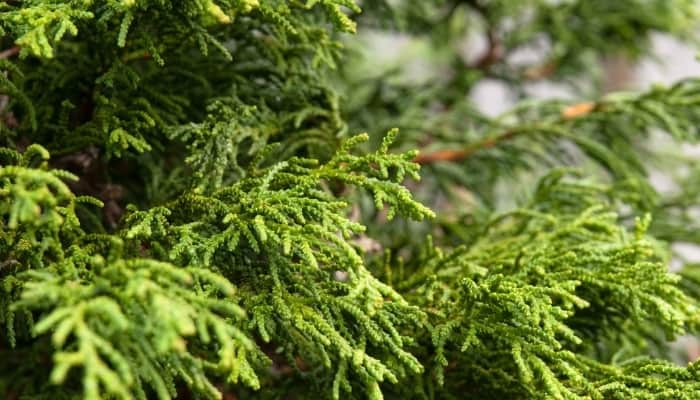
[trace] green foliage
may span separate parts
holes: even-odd
[[[447,394],[468,393],[478,398],[577,398],[583,396],[605,399],[612,385],[615,393],[643,396],[665,389],[635,387],[625,376],[642,373],[633,369],[614,378],[603,374],[611,383],[598,382],[602,370],[614,371],[616,367],[599,364],[590,356],[612,350],[618,363],[639,357],[646,345],[659,329],[670,338],[697,325],[697,306],[676,285],[679,278],[668,273],[666,265],[655,255],[653,243],[644,237],[648,221],[638,220],[633,233],[621,228],[604,195],[611,189],[587,182],[563,179],[563,171],[556,171],[541,181],[530,202],[522,208],[494,216],[476,225],[479,239],[445,253],[429,245],[408,263],[401,263],[401,274],[392,273],[391,263],[385,270],[392,278],[391,283],[406,297],[430,311],[432,329],[425,333],[426,346],[435,346],[425,361],[436,364],[437,381],[447,387]],[[504,385],[502,380],[512,380],[517,375],[519,384]],[[698,395],[687,392],[688,399]]]
[[[514,1],[190,0],[175,2],[163,0],[0,1],[0,363],[0,397],[11,399],[408,399],[694,399],[700,397],[698,363],[673,352],[674,339],[699,332],[700,267],[675,250],[678,243],[700,244],[700,167],[678,149],[699,139],[700,81],[694,78],[640,92],[602,93],[599,62],[614,54],[637,59],[650,55],[650,35],[661,31],[692,44],[699,11],[695,1]],[[485,78],[503,84],[519,103],[497,117],[485,113],[470,97]],[[555,82],[582,102],[526,99],[534,81]],[[381,35],[399,35],[410,50],[391,62],[370,45]],[[660,192],[648,176],[657,170],[668,174],[676,189]],[[475,37],[486,43],[482,53],[463,51]],[[518,56],[532,49],[541,52],[535,61]],[[416,74],[417,59],[431,71]],[[671,262],[683,264],[678,272],[668,272]]]
[[[234,282],[239,282],[245,309],[249,311],[250,325],[262,341],[283,344],[282,353],[287,359],[301,358],[307,363],[335,370],[332,386],[335,398],[339,397],[339,387],[350,387],[347,376],[352,373],[370,389],[385,379],[395,382],[404,371],[419,372],[421,367],[412,355],[402,348],[411,339],[400,334],[393,321],[421,319],[420,312],[408,304],[389,287],[376,280],[364,267],[362,258],[348,241],[365,228],[344,216],[347,204],[322,189],[322,184],[346,184],[371,191],[378,207],[388,203],[390,216],[396,212],[418,219],[432,215],[431,211],[412,200],[407,189],[399,185],[406,175],[416,177],[417,166],[410,161],[416,153],[396,155],[386,153],[395,132],[388,136],[378,152],[357,157],[348,153],[349,148],[367,136],[358,136],[347,141],[327,163],[318,166],[317,160],[293,158],[264,169],[253,165],[244,178],[210,193],[195,189],[164,206],[144,211],[135,211],[126,218],[126,238],[138,240],[150,256],[171,260],[180,265],[201,265],[212,269]],[[345,283],[338,282],[333,276],[339,272],[347,274]]]
[[[18,270],[4,280],[3,318],[11,343],[15,343],[15,327],[23,322],[34,337],[50,334],[55,351],[50,382],[64,384],[74,368],[81,371],[84,398],[96,399],[108,394],[121,398],[147,398],[149,392],[162,399],[176,397],[176,382],[182,382],[204,397],[216,399],[219,393],[208,376],[216,376],[257,389],[261,386],[258,374],[270,359],[254,343],[253,333],[263,342],[285,344],[280,350],[289,359],[301,357],[307,362],[335,370],[332,381],[321,382],[340,396],[340,387],[349,390],[352,377],[364,382],[359,390],[376,391],[379,382],[422,371],[422,366],[403,348],[411,339],[398,331],[398,327],[419,322],[423,314],[371,275],[349,239],[365,227],[345,217],[346,204],[321,185],[345,184],[371,191],[378,207],[389,204],[391,212],[421,219],[433,213],[412,199],[407,189],[399,185],[407,175],[417,178],[417,165],[411,162],[416,153],[388,154],[388,148],[397,132],[390,132],[378,152],[359,156],[348,153],[366,134],[346,141],[329,161],[320,165],[313,159],[293,158],[266,168],[253,163],[242,180],[207,193],[197,186],[167,204],[144,211],[134,211],[126,217],[123,231],[116,235],[95,235],[83,231],[75,214],[76,198],[60,178],[73,176],[54,170],[46,170],[47,151],[35,144],[22,155],[5,149],[6,158],[17,164],[3,167],[3,213],[7,222],[2,253],[7,265]],[[35,154],[41,157],[43,170],[28,168]],[[342,283],[334,277],[340,270],[348,276]],[[15,314],[30,316],[16,323]]]
[[[23,276],[23,292],[20,300],[13,304],[11,311],[43,311],[47,312],[32,327],[32,335],[50,334],[55,351],[50,381],[55,384],[64,384],[73,368],[81,369],[84,398],[116,397],[126,399],[147,398],[145,390],[149,387],[158,399],[167,399],[175,396],[175,382],[182,380],[205,398],[219,398],[219,392],[206,376],[210,374],[228,374],[231,379],[255,387],[260,385],[249,364],[265,360],[265,355],[255,352],[252,340],[235,324],[245,313],[229,299],[235,295],[235,289],[228,281],[205,270],[194,268],[179,268],[173,265],[145,259],[116,260],[110,263],[99,255],[77,254],[59,264],[42,271],[31,271]],[[80,276],[86,268],[99,270],[89,276]]]

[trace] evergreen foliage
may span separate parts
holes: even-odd
[[[678,149],[700,139],[700,80],[692,78],[639,92],[603,93],[599,63],[609,55],[649,56],[651,34],[661,32],[694,44],[700,8],[693,0],[458,1],[248,0],[34,0],[0,2],[0,299],[0,396],[9,399],[462,399],[700,399],[700,364],[674,350],[673,340],[700,330],[700,266],[676,253],[674,243],[700,244],[700,167]],[[486,78],[506,86],[518,105],[500,116],[487,115],[469,97]],[[369,43],[387,34],[400,36],[420,51],[402,55],[397,62],[385,61]],[[540,80],[564,86],[576,100],[529,100],[529,86]],[[678,188],[659,192],[648,177],[660,169]],[[483,54],[465,54],[465,38],[483,37]],[[526,61],[518,54],[536,48],[543,57]],[[430,71],[416,76],[416,60]],[[683,265],[676,273],[668,270],[672,260]]]

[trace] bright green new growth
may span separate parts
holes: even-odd
[[[696,2],[688,0],[469,1],[215,0],[0,1],[0,320],[0,397],[11,399],[539,399],[700,399],[700,366],[670,346],[679,336],[697,333],[699,326],[700,268],[674,251],[673,243],[700,244],[700,168],[678,148],[700,138],[700,81],[692,79],[640,92],[601,94],[598,62],[609,55],[647,56],[652,32],[663,32],[693,43],[698,14]],[[436,72],[417,77],[411,53],[386,66],[366,43],[388,31],[419,47],[417,57]],[[501,83],[521,102],[496,118],[482,113],[470,97],[484,77]],[[526,100],[529,81],[557,82],[585,102]],[[660,193],[649,180],[651,168],[667,172],[678,189]],[[475,57],[463,53],[465,38],[485,37],[486,49]],[[537,47],[542,58],[520,61],[516,54]],[[645,142],[663,136],[668,148]],[[671,261],[682,263],[679,273],[668,272]]]

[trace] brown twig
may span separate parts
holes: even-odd
[[[488,46],[486,50],[476,61],[472,66],[472,68],[483,70],[487,70],[488,68],[502,60],[504,53],[503,48],[493,29],[489,29],[487,32],[487,36]]]
[[[544,79],[548,78],[553,75],[557,68],[557,63],[553,61],[550,61],[543,64],[533,66],[526,69],[523,73],[523,78],[528,81],[535,81]]]
[[[13,57],[19,54],[20,50],[21,50],[19,46],[14,46],[12,47],[7,49],[0,52],[0,59],[5,59]]]
[[[465,0],[463,3],[465,4],[478,14],[482,18],[486,25],[486,30],[487,48],[476,60],[469,68],[482,70],[487,72],[490,67],[503,59],[505,54],[502,44],[497,35],[495,27],[490,23],[489,12],[488,8],[480,3],[478,0]],[[448,15],[452,14],[461,2],[455,2],[453,8]]]
[[[488,138],[461,149],[446,149],[424,154],[420,154],[414,158],[414,162],[424,165],[442,161],[459,161],[467,158],[477,151],[494,147],[498,143],[505,141],[515,136],[517,131],[513,130],[509,130],[497,136]]]
[[[419,155],[414,158],[414,162],[424,165],[439,162],[452,162],[464,160],[478,151],[494,147],[500,143],[512,139],[525,130],[510,129],[498,135],[484,139],[460,149],[446,149]],[[596,103],[590,102],[584,102],[565,107],[561,112],[561,116],[562,120],[570,120],[582,117],[588,115],[596,109]]]

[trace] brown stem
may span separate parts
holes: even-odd
[[[485,23],[487,28],[486,33],[487,45],[486,49],[469,68],[482,70],[483,71],[488,72],[489,67],[501,61],[504,56],[504,49],[496,33],[496,29],[490,21],[488,8],[480,3],[478,0],[467,0],[462,2],[458,1],[453,4],[453,8],[448,15],[452,14],[459,4],[465,4],[478,14],[479,14]]]
[[[14,46],[12,47],[7,49],[0,52],[0,59],[5,59],[13,57],[20,53],[20,47],[18,46]]]
[[[414,158],[414,162],[424,165],[442,161],[459,161],[467,158],[479,150],[495,147],[499,143],[511,139],[519,132],[515,130],[509,130],[497,136],[488,138],[470,145],[461,149],[446,149],[424,154],[420,154]]]
[[[504,54],[502,46],[493,29],[488,29],[487,34],[488,46],[486,50],[475,62],[472,67],[476,69],[485,70],[502,60]]]
[[[526,69],[523,73],[523,78],[528,81],[535,81],[544,79],[548,78],[553,75],[557,68],[557,63],[554,61],[550,61],[543,64],[530,67]]]
[[[494,147],[501,142],[507,141],[515,137],[522,132],[528,132],[528,130],[509,129],[502,133],[493,137],[489,137],[460,149],[447,149],[418,155],[414,158],[414,162],[424,165],[439,162],[451,162],[462,161],[478,151]],[[563,108],[561,112],[561,120],[570,120],[582,117],[587,115],[594,111],[596,107],[596,103],[590,102],[586,102],[576,104]]]

